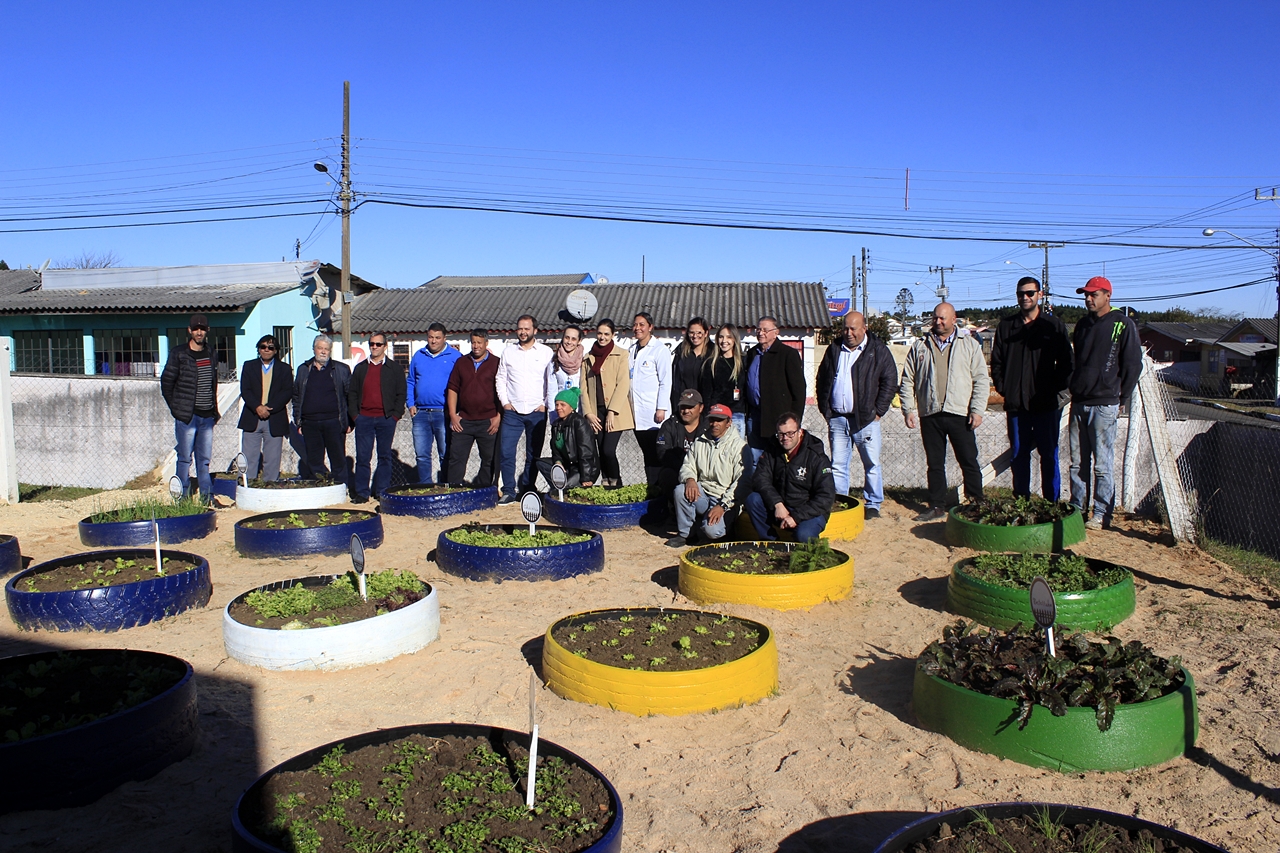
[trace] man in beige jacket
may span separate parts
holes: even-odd
[[[939,520],[946,516],[946,446],[948,438],[962,471],[965,495],[970,501],[981,497],[983,486],[975,433],[984,418],[990,387],[990,380],[980,343],[973,337],[956,329],[956,314],[952,305],[942,302],[934,310],[930,334],[914,343],[907,356],[899,392],[907,428],[920,427],[927,463],[929,508],[914,519],[923,522]]]
[[[731,424],[732,412],[725,405],[714,405],[708,411],[706,432],[700,436],[686,454],[673,495],[676,510],[678,535],[665,542],[669,547],[681,547],[689,543],[696,522],[702,521],[702,531],[708,540],[723,539],[730,523],[736,515],[736,498],[744,468],[744,454],[747,450],[746,442]]]

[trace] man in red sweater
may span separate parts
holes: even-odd
[[[473,442],[478,449],[480,467],[472,485],[477,488],[486,488],[493,485],[496,441],[501,422],[501,406],[496,389],[496,374],[501,359],[487,350],[488,339],[486,329],[476,328],[470,332],[471,356],[460,358],[455,362],[446,387],[446,412],[453,435],[448,457],[448,483],[463,484]]]
[[[377,445],[378,461],[372,484],[372,495],[379,496],[390,485],[392,469],[392,445],[397,423],[404,413],[406,400],[406,380],[404,367],[387,357],[387,340],[385,335],[376,332],[369,337],[370,357],[355,366],[348,392],[348,411],[355,414],[356,467],[352,486],[354,503],[366,503],[370,496],[370,462],[375,441]]]

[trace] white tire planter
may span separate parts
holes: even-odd
[[[425,597],[404,608],[343,625],[292,630],[267,629],[246,625],[233,619],[229,613],[231,605],[243,599],[247,592],[233,600],[224,610],[223,627],[225,648],[229,656],[245,664],[272,670],[339,670],[383,662],[404,654],[414,653],[439,638],[439,602],[435,588],[424,582],[429,591]],[[327,584],[338,575],[286,580],[260,587],[264,590],[284,588],[300,582],[307,586]]]
[[[346,486],[342,484],[291,489],[287,488],[252,488],[241,484],[236,486],[236,508],[256,512],[291,511],[321,508],[343,504],[349,500]]]

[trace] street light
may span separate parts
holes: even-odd
[[[1277,288],[1277,309],[1276,313],[1277,333],[1277,346],[1275,376],[1275,405],[1280,408],[1280,245],[1273,247],[1265,247],[1257,244],[1226,229],[1205,228],[1202,233],[1204,237],[1210,237],[1219,231],[1230,235],[1248,246],[1264,252],[1274,260]],[[1279,245],[1280,243],[1280,230],[1277,234]]]

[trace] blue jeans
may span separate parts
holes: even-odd
[[[189,424],[175,420],[175,430],[176,474],[184,485],[184,494],[189,494],[189,472],[192,456],[194,451],[198,491],[200,500],[208,500],[212,490],[212,481],[209,470],[213,440],[214,418],[193,415]]]
[[[1093,502],[1092,515],[1110,521],[1114,511],[1114,447],[1117,431],[1119,405],[1086,406],[1072,403],[1069,422],[1070,474],[1071,504],[1087,515],[1090,479],[1093,487]]]
[[[397,422],[395,418],[358,415],[356,419],[355,432],[356,462],[352,489],[358,497],[370,498],[370,463],[375,441],[377,445],[377,464],[372,483],[372,495],[381,495],[390,485],[392,470],[392,446]]]
[[[702,530],[708,540],[722,540],[726,535],[729,523],[733,520],[734,514],[732,510],[725,512],[718,523],[712,524],[705,523],[705,517],[711,508],[711,502],[705,491],[700,486],[698,499],[692,503],[685,498],[685,483],[679,483],[672,492],[675,506],[678,534],[687,539],[690,535],[699,519],[703,520]]]
[[[434,442],[440,464],[440,481],[445,482],[447,475],[447,447],[448,437],[447,418],[443,409],[430,409],[418,408],[418,412],[412,419],[412,430],[417,466],[417,476],[420,483],[428,484],[433,483],[431,460],[432,447]]]
[[[519,414],[513,410],[503,409],[499,437],[499,454],[503,494],[514,497],[533,487],[533,474],[535,463],[541,451],[546,432],[547,416],[545,412],[536,411],[526,414]],[[525,436],[525,466],[518,479],[516,473],[516,454],[521,436]]]
[[[750,453],[749,460],[744,458],[743,482],[748,484],[752,482],[755,467],[766,448],[768,437],[759,433],[760,421],[760,411],[756,409],[748,409],[744,418],[745,436]]]
[[[879,461],[882,442],[882,434],[880,420],[873,421],[859,430],[851,432],[852,426],[848,418],[835,415],[828,423],[835,483],[837,495],[848,495],[850,487],[850,468],[853,446],[857,447],[864,471],[863,501],[866,509],[878,509],[883,502],[883,472]]]
[[[772,541],[778,539],[773,530],[775,519],[772,507],[767,507],[762,496],[757,492],[750,492],[744,503],[745,509],[760,539]],[[805,542],[820,537],[828,519],[826,514],[798,522],[795,531],[797,542]]]
[[[1056,501],[1060,499],[1061,481],[1058,450],[1061,409],[1046,412],[1008,412],[1007,417],[1007,427],[1012,455],[1013,492],[1015,496],[1030,496],[1031,454],[1033,448],[1039,453],[1042,491],[1046,499]]]

